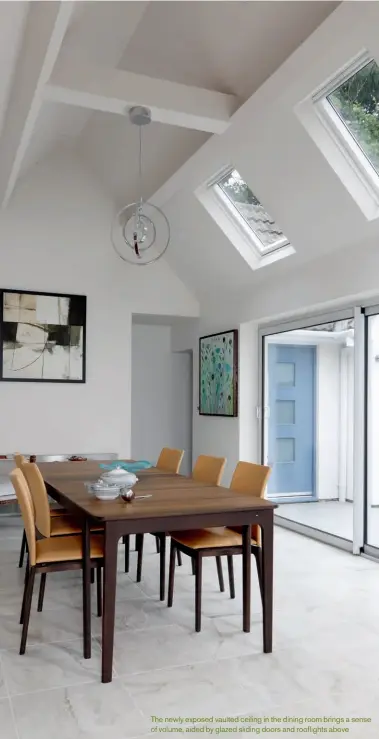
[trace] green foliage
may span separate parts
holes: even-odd
[[[375,61],[371,61],[327,97],[353,135],[375,168],[379,171],[379,69]]]
[[[219,185],[234,203],[242,203],[256,205],[260,205],[259,201],[254,195],[247,184],[242,179],[237,171],[233,170],[220,181]]]

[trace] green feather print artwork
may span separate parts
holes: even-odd
[[[226,416],[237,416],[237,388],[238,344],[238,330],[233,330],[227,332],[201,337],[199,341],[199,357],[200,361],[199,378],[199,412],[203,415]]]

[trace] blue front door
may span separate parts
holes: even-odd
[[[268,462],[273,468],[269,479],[268,492],[272,495],[302,495],[308,496],[314,494],[315,410],[315,347],[278,344],[268,344],[268,385],[269,405]]]

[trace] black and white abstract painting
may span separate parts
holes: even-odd
[[[86,296],[63,295],[17,291],[1,291],[1,365],[0,380],[63,382],[85,382]]]

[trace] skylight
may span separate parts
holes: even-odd
[[[353,74],[325,97],[378,174],[379,172],[379,68],[375,61],[371,60]]]
[[[274,220],[268,213],[240,175],[237,170],[233,169],[216,182],[215,187],[224,197],[231,210],[242,219],[244,224],[250,229],[255,244],[258,248],[261,254],[269,253],[289,244],[289,241],[279,228]]]

